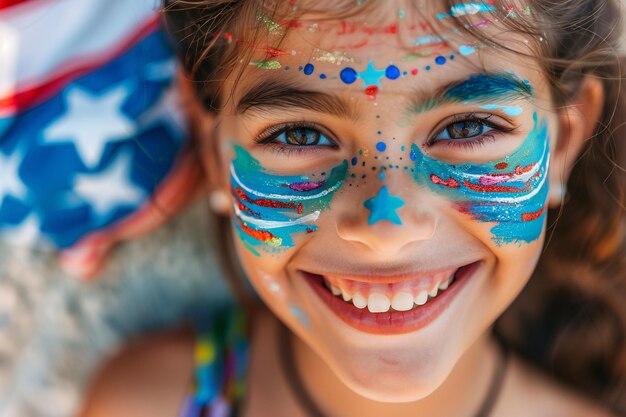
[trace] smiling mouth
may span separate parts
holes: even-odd
[[[392,309],[396,311],[407,311],[426,304],[446,291],[456,280],[456,276],[458,269],[440,272],[418,280],[398,283],[366,283],[347,280],[329,276],[322,276],[324,286],[334,295],[346,302],[352,303],[357,308],[362,309],[367,308],[369,312],[376,313],[386,312]]]
[[[395,282],[385,282],[385,278],[350,279],[350,277],[333,275],[320,275],[307,272],[303,272],[304,277],[324,303],[344,322],[361,331],[378,334],[396,334],[414,331],[427,325],[442,314],[482,262],[477,261],[458,268],[442,271],[412,279],[395,280]]]

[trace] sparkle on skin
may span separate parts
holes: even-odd
[[[308,317],[305,312],[295,305],[291,303],[290,308],[290,310],[292,314],[296,317],[305,328],[310,329],[311,327],[310,321]]]
[[[370,211],[370,215],[368,219],[368,224],[374,224],[380,221],[385,220],[397,225],[401,225],[402,221],[397,213],[397,210],[405,205],[404,201],[400,198],[396,196],[390,195],[387,186],[383,185],[376,196],[364,202],[364,206]]]

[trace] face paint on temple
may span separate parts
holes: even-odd
[[[242,147],[235,146],[236,157],[230,165],[231,191],[234,199],[235,225],[242,242],[254,255],[260,255],[253,246],[264,245],[271,249],[286,248],[294,246],[292,235],[299,232],[309,233],[318,229],[314,224],[323,210],[329,208],[329,204],[335,192],[340,188],[348,174],[348,162],[344,161],[332,169],[329,174],[322,174],[318,176],[283,176],[270,173]]]
[[[549,139],[546,120],[538,121],[537,114],[533,113],[534,127],[520,148],[504,159],[484,164],[451,164],[430,158],[422,153],[416,145],[412,145],[411,159],[415,160],[414,179],[421,185],[426,185],[435,191],[450,197],[457,201],[460,210],[469,214],[478,221],[500,223],[491,229],[493,241],[498,245],[513,243],[532,242],[540,237],[546,214],[545,210],[548,191]]]

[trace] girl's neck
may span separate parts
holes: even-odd
[[[499,364],[499,350],[489,332],[481,336],[460,359],[444,383],[429,396],[419,401],[408,403],[384,403],[370,400],[357,394],[340,381],[334,373],[319,356],[306,345],[300,338],[293,336],[294,365],[305,389],[321,411],[331,417],[378,417],[382,415],[391,415],[398,417],[421,415],[428,415],[429,417],[474,416],[484,402]]]

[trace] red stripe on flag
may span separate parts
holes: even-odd
[[[3,9],[18,5],[18,4],[30,1],[32,0],[0,0],[0,10]]]
[[[51,97],[74,79],[87,74],[95,70],[101,66],[121,55],[135,44],[158,28],[159,24],[159,16],[154,16],[139,28],[136,32],[132,34],[123,42],[110,51],[100,52],[91,57],[86,58],[80,61],[72,59],[71,66],[58,71],[56,75],[52,75],[46,82],[36,86],[24,89],[16,94],[5,97],[0,97],[0,114],[5,113],[13,113],[20,112],[24,110],[40,103]]]

